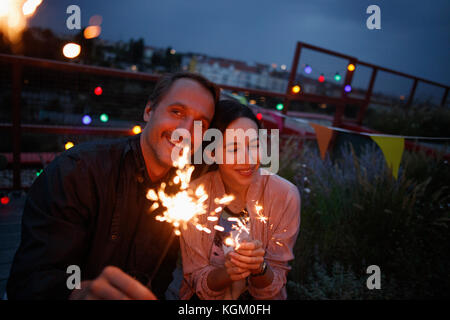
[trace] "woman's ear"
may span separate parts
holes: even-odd
[[[145,122],[148,122],[150,120],[151,116],[151,112],[155,110],[152,107],[152,102],[149,100],[146,105],[146,106],[144,110],[143,118]]]

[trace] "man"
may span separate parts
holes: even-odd
[[[29,190],[23,214],[21,243],[14,259],[7,287],[8,299],[149,299],[162,298],[171,280],[178,253],[178,241],[174,241],[151,285],[151,291],[137,280],[146,283],[153,272],[165,246],[173,231],[171,225],[155,220],[155,212],[148,212],[152,202],[145,197],[147,189],[157,187],[161,182],[169,179],[172,166],[171,152],[174,146],[170,138],[175,129],[185,129],[193,133],[194,121],[201,121],[206,130],[214,114],[214,107],[219,94],[216,86],[201,76],[189,73],[178,73],[162,77],[155,87],[144,112],[144,119],[147,123],[141,135],[111,141],[81,144],[65,152],[48,165]],[[67,283],[68,276],[67,268],[72,265],[79,266],[81,271],[81,289],[69,290]]]

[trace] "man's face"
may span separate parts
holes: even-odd
[[[182,78],[175,81],[167,93],[161,100],[155,109],[147,105],[144,114],[144,119],[147,123],[142,133],[146,148],[144,148],[144,157],[150,162],[151,166],[158,166],[162,168],[167,168],[172,166],[171,154],[175,144],[171,142],[171,136],[173,131],[177,129],[185,129],[190,132],[192,139],[199,139],[196,145],[201,145],[202,136],[200,137],[194,136],[194,121],[201,121],[203,130],[208,128],[214,113],[214,99],[210,91],[194,80],[186,78]]]

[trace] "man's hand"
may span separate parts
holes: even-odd
[[[257,274],[261,271],[261,267],[264,260],[265,251],[262,247],[262,243],[258,240],[255,240],[242,243],[234,252],[229,253],[230,261],[235,267],[238,267],[242,270],[246,270],[253,274]]]
[[[108,265],[96,279],[81,282],[81,289],[74,289],[69,297],[72,300],[121,300],[158,300],[153,293],[139,282],[118,268]]]

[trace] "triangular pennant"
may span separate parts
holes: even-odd
[[[315,131],[318,143],[321,156],[322,159],[326,158],[325,157],[326,152],[331,139],[332,138],[333,130],[327,127],[318,124],[310,123],[309,123],[311,127],[313,127]]]
[[[393,175],[397,180],[398,176],[398,172],[402,156],[404,149],[404,138],[400,137],[390,137],[370,136],[375,141],[382,151],[389,168],[393,169],[392,170]]]

